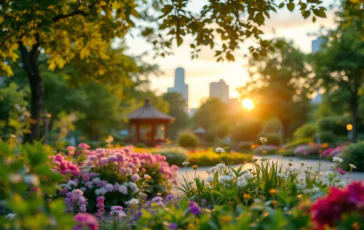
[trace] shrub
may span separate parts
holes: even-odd
[[[264,145],[260,146],[254,149],[254,154],[259,155],[273,155],[278,153],[279,149],[279,147],[275,145]],[[263,152],[264,150],[264,154]]]
[[[276,133],[266,133],[265,135],[261,135],[267,138],[267,140],[266,144],[271,145],[280,146],[281,144],[281,135],[280,135]]]
[[[284,147],[287,149],[293,149],[300,145],[304,145],[309,143],[313,141],[312,140],[308,138],[304,139],[298,139],[285,145]]]
[[[248,120],[243,122],[239,125],[235,127],[234,128],[232,134],[232,140],[236,142],[245,141],[255,141],[258,139],[259,135],[260,132],[261,134],[262,127],[261,123],[257,120]]]
[[[331,117],[326,117],[319,120],[318,125],[318,130],[321,132],[328,132],[332,133],[336,135],[343,135],[341,136],[347,135],[346,125],[350,122],[350,118],[346,116],[329,116]]]
[[[204,151],[202,150],[190,151],[188,161],[189,161],[194,164],[196,164],[200,166],[211,166],[215,165],[219,163],[221,159],[226,159],[226,155],[225,153],[219,154],[214,152],[213,149],[207,149]],[[232,153],[227,153],[228,161],[234,164],[241,164],[245,162],[246,161],[251,161],[253,157],[249,154],[240,153],[236,152],[230,152]]]
[[[345,169],[350,169],[349,165],[347,164],[352,164],[356,166],[357,168],[354,170],[359,171],[364,171],[364,142],[358,142],[360,143],[349,145],[348,148],[344,151],[343,156],[343,160],[342,167]]]
[[[184,149],[180,147],[174,147],[170,148],[164,148],[156,149],[151,153],[155,154],[159,154],[166,157],[166,161],[170,164],[181,165],[181,163],[187,161],[188,157],[188,152]]]
[[[134,145],[138,148],[147,148],[147,145],[144,143],[138,143]]]
[[[190,132],[184,132],[180,134],[177,140],[178,145],[182,147],[193,148],[197,147],[199,144],[199,139],[194,133]]]
[[[319,134],[320,142],[323,143],[335,144],[336,142],[336,137],[334,133],[330,132],[320,132]]]
[[[297,129],[296,130],[293,135],[295,139],[311,139],[313,140],[315,138],[317,130],[317,125],[314,123],[308,123],[303,125]]]

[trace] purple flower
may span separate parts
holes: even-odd
[[[200,212],[200,208],[196,202],[190,201],[189,206],[189,211],[194,215],[199,215],[201,211]]]
[[[177,228],[177,224],[175,223],[170,223],[168,227],[170,230],[176,230]]]

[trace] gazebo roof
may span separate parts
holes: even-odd
[[[146,120],[154,119],[159,120],[167,120],[171,121],[175,120],[175,118],[163,113],[159,111],[155,108],[149,103],[149,99],[146,99],[144,105],[138,109],[127,115],[128,119],[132,119],[134,120],[136,119],[141,120],[145,119]]]

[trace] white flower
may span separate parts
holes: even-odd
[[[219,183],[225,183],[232,180],[232,177],[227,175],[221,175],[223,176],[219,176],[218,179]]]
[[[69,185],[67,186],[73,186],[75,187],[79,184],[72,180],[69,180],[67,184]]]
[[[220,163],[215,166],[219,168],[217,169],[221,169],[219,170],[221,171],[226,168],[226,165],[221,163]]]
[[[213,166],[215,167],[212,167],[209,169],[207,171],[208,174],[215,174],[215,172],[219,171],[219,168],[217,166]]]
[[[325,173],[325,176],[330,178],[334,176],[334,173],[330,171],[329,171]]]
[[[100,182],[100,178],[96,177],[92,179],[92,182],[95,183]]]
[[[241,178],[243,179],[239,179],[237,182],[237,186],[239,187],[243,187],[247,185],[249,183],[244,179],[246,178]]]
[[[184,162],[181,164],[185,167],[190,163],[188,162]]]
[[[212,176],[210,176],[205,180],[210,183],[214,181],[214,177]]]
[[[287,175],[286,175],[282,173],[277,173],[277,176],[283,178],[287,178]]]
[[[346,187],[347,183],[344,181],[340,181],[334,184],[336,185],[334,186],[342,188]]]
[[[255,198],[254,201],[254,203],[262,203],[262,200],[258,198]]]
[[[339,157],[333,157],[333,162],[339,163],[343,162],[343,159]]]
[[[356,169],[356,166],[353,164],[349,164],[349,165],[351,169]]]
[[[99,189],[99,193],[102,195],[105,195],[108,191],[103,187]]]
[[[222,148],[220,147],[219,147],[215,149],[216,154],[217,153],[222,153],[226,151]]]
[[[306,188],[306,186],[307,185],[303,184],[300,183],[296,185],[297,189],[301,190]]]
[[[310,189],[306,189],[305,188],[304,193],[309,194],[311,194],[319,192],[320,190],[318,187],[314,186],[314,187]]]
[[[264,144],[266,141],[267,143],[267,138],[265,137],[260,137],[259,140]]]
[[[247,179],[249,180],[250,179],[254,178],[254,175],[251,173],[245,173],[243,176]]]
[[[9,174],[9,181],[12,183],[16,183],[20,182],[22,178],[21,177],[19,174]]]
[[[149,174],[144,174],[143,178],[144,176],[144,179],[149,180],[151,179],[151,176],[147,175]]]
[[[132,205],[138,205],[139,204],[139,200],[135,198],[131,199],[128,203]]]
[[[11,213],[8,214],[4,217],[7,219],[14,219],[16,215],[17,214]]]
[[[24,182],[30,185],[36,186],[39,185],[39,180],[38,176],[34,175],[26,175],[26,177],[25,175],[23,179],[24,181]]]

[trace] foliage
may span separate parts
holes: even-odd
[[[190,148],[194,148],[198,146],[200,141],[199,140],[199,139],[194,133],[187,131],[183,132],[178,136],[177,142],[179,146],[184,147]]]
[[[227,153],[227,155],[223,154],[218,154],[211,149],[207,149],[205,150],[191,150],[189,153],[188,161],[194,164],[196,164],[200,166],[211,166],[215,165],[221,161],[221,158],[228,158],[230,163],[231,162],[234,164],[241,164],[245,162],[250,161],[252,160],[252,156],[249,154],[244,153],[234,152]]]
[[[175,122],[170,125],[168,129],[168,134],[169,138],[173,139],[173,140],[177,138],[180,131],[182,131],[188,126],[189,120],[188,114],[186,113],[186,109],[187,105],[186,102],[181,94],[174,92],[168,92],[163,95],[163,99],[169,103],[169,110],[168,115],[169,115],[175,118]]]
[[[305,138],[307,139],[297,139],[292,142],[291,142],[286,145],[285,146],[286,149],[293,149],[300,145],[304,145],[307,144],[312,143],[312,140],[310,139]]]
[[[297,147],[296,146],[295,153],[297,156],[306,157],[311,156],[316,157],[320,157],[322,152],[329,147],[328,146],[327,142],[326,144],[319,145],[321,144],[313,144],[301,145]]]
[[[356,169],[354,170],[360,171],[364,171],[364,142],[358,142],[360,143],[349,145],[348,147],[344,152],[343,156],[343,160],[344,160],[342,164],[343,168],[348,169],[350,169],[350,166],[347,164],[352,164],[356,166]]]
[[[262,145],[256,148],[254,148],[254,151],[253,151],[255,155],[265,156],[268,155],[274,155],[279,153],[279,146],[275,145]]]
[[[317,132],[317,125],[314,123],[309,123],[305,124],[296,129],[296,130],[293,135],[295,139],[312,139],[312,141],[315,137]]]
[[[246,119],[243,121],[234,128],[232,135],[232,140],[236,142],[245,141],[253,141],[257,140],[261,131],[262,127],[261,123],[258,120],[254,119]]]
[[[156,149],[151,153],[154,154],[159,154],[166,157],[166,161],[170,164],[179,165],[182,163],[180,162],[185,162],[188,158],[188,152],[184,149],[180,147],[172,147],[170,148],[162,148]]]
[[[262,135],[263,136],[266,138],[267,138],[267,140],[266,144],[271,145],[280,146],[281,144],[281,135],[280,135],[276,133],[264,133],[266,134]]]
[[[244,86],[239,89],[241,99],[248,98],[252,98],[256,106],[254,112],[259,116],[265,118],[276,118],[280,120],[282,127],[282,140],[285,144],[292,129],[297,126],[296,121],[305,121],[307,116],[308,102],[307,94],[308,90],[305,83],[309,80],[308,76],[309,72],[305,55],[298,49],[294,47],[294,44],[283,39],[275,39],[272,44],[274,48],[274,52],[269,53],[266,57],[262,57],[258,59],[251,57],[249,62],[250,66],[250,81]]]
[[[53,199],[59,184],[64,179],[61,175],[53,171],[47,166],[48,156],[52,155],[52,151],[49,147],[43,146],[39,143],[32,145],[27,144],[22,146],[17,146],[11,143],[0,142],[0,195],[1,199],[0,208],[4,211],[0,215],[0,224],[3,229],[64,229],[71,229],[74,223],[71,216],[64,213],[65,207],[62,199]]]
[[[334,116],[330,117],[327,117],[323,118],[318,121],[318,128],[321,135],[321,132],[328,132],[332,133],[336,135],[347,135],[346,125],[349,123],[350,120],[351,119],[346,116]]]
[[[331,132],[320,132],[319,134],[320,142],[323,143],[335,144],[336,142],[336,138],[335,134],[334,134]]]

